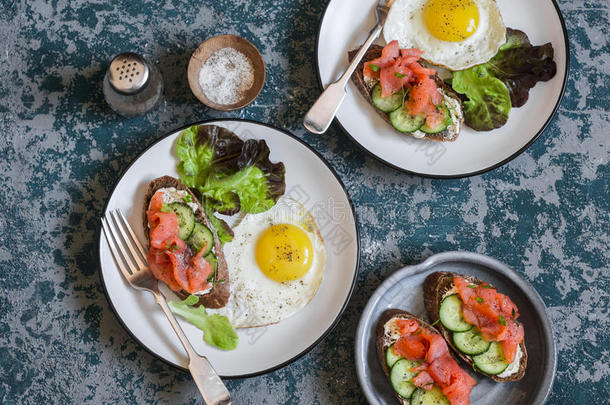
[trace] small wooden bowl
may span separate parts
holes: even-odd
[[[189,62],[187,74],[190,88],[194,95],[205,105],[216,110],[225,111],[230,111],[239,109],[244,107],[251,103],[259,94],[263,87],[266,75],[265,66],[262,56],[258,50],[252,43],[241,37],[230,35],[223,35],[214,37],[208,39],[200,45],[192,55]],[[253,65],[254,71],[254,82],[251,88],[245,92],[243,98],[239,101],[233,104],[218,104],[207,98],[199,83],[199,73],[206,60],[216,51],[227,47],[232,48],[242,53],[249,58]]]

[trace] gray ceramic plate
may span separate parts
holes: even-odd
[[[447,252],[432,256],[419,265],[406,267],[396,272],[383,282],[370,299],[362,314],[357,331],[355,352],[357,372],[361,386],[370,404],[393,404],[397,403],[390,385],[379,363],[375,349],[375,326],[382,312],[389,308],[403,309],[429,321],[425,313],[423,298],[423,282],[428,274],[438,271],[449,271],[472,276],[488,282],[497,287],[499,291],[510,296],[520,310],[520,319],[525,327],[525,342],[528,354],[528,365],[525,376],[522,380],[509,383],[496,383],[489,379],[473,372],[465,364],[461,363],[477,381],[471,395],[471,403],[478,405],[512,405],[543,404],[550,391],[555,375],[557,359],[551,324],[546,312],[545,305],[536,291],[527,281],[516,272],[499,261],[483,255],[465,252]]]

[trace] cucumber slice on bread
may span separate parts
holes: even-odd
[[[439,313],[439,319],[444,327],[454,332],[464,332],[469,330],[473,327],[465,321],[462,315],[462,302],[458,294],[453,294],[444,298],[440,304]]]
[[[175,203],[168,204],[167,207],[171,212],[175,213],[178,218],[179,232],[179,236],[183,241],[187,241],[191,235],[195,226],[195,216],[192,209],[186,204],[179,202],[173,202]]]
[[[434,125],[435,126],[430,126],[425,123],[419,128],[422,132],[430,134],[438,133],[443,131],[452,123],[452,119],[448,107],[444,104],[439,104],[439,110],[441,113],[441,119],[438,124]]]
[[[489,350],[491,343],[484,340],[478,330],[474,327],[469,330],[464,332],[453,332],[452,337],[453,342],[456,348],[461,352],[468,355],[478,355],[484,353]]]
[[[384,112],[388,113],[394,111],[398,109],[403,105],[404,99],[404,91],[400,91],[394,94],[387,97],[382,97],[382,90],[381,86],[378,82],[373,88],[371,92],[371,100],[375,107]]]
[[[209,252],[204,258],[212,267],[212,272],[208,278],[208,282],[213,282],[217,273],[218,267],[218,260],[214,254],[213,252]]]
[[[497,342],[491,342],[489,349],[483,353],[472,357],[475,368],[489,375],[497,375],[502,373],[508,366],[504,356],[504,352],[501,343]]]
[[[192,233],[187,241],[189,245],[195,252],[199,252],[201,249],[205,249],[203,256],[208,255],[211,251],[214,244],[214,240],[212,232],[206,226],[201,223],[197,222],[194,226]]]
[[[429,390],[419,388],[414,392],[411,398],[411,405],[450,405],[449,401],[438,387],[434,387]]]
[[[419,363],[404,358],[397,361],[392,367],[390,373],[390,379],[392,386],[397,394],[404,399],[409,399],[417,387],[410,380],[415,377],[417,373],[411,371],[412,368],[417,367]]]
[[[394,111],[389,114],[390,121],[393,127],[398,131],[404,133],[413,132],[419,129],[423,125],[425,121],[425,117],[423,114],[415,116],[410,115],[403,106],[398,109]]]
[[[394,350],[394,346],[392,343],[386,350],[386,363],[389,368],[392,368],[395,363],[402,358],[400,355],[395,354]]]

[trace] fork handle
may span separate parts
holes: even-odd
[[[310,132],[317,134],[322,134],[328,129],[334,118],[346,94],[345,88],[350,78],[375,39],[380,35],[383,25],[379,23],[371,30],[369,36],[356,55],[340,79],[329,85],[319,97],[304,117],[303,126]]]
[[[155,297],[155,301],[159,304],[167,317],[172,327],[178,336],[188,355],[189,359],[189,369],[194,380],[204,400],[207,405],[231,405],[231,398],[228,390],[207,359],[196,352],[190,343],[169,307],[163,294],[159,291],[152,292]]]

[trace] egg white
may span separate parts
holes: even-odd
[[[233,230],[235,234],[233,241],[224,245],[224,251],[229,270],[230,280],[230,297],[226,306],[217,310],[207,309],[208,313],[218,313],[228,317],[234,328],[242,328],[262,326],[276,323],[296,313],[313,299],[321,284],[326,263],[326,249],[318,228],[312,215],[297,201],[287,198],[281,198],[273,208],[263,213],[247,215]],[[309,271],[300,279],[284,282],[278,282],[267,277],[258,267],[255,255],[256,244],[260,235],[273,224],[291,224],[297,226],[307,233],[313,248],[313,260]]]
[[[506,41],[506,28],[503,22],[501,14],[495,0],[473,0],[479,8],[479,23],[476,31],[468,38],[460,42],[443,41],[433,36],[427,27],[422,12],[428,0],[396,0],[392,6],[385,23],[383,34],[387,43],[397,39],[401,48],[416,48],[424,51],[422,58],[435,65],[441,66],[453,71],[462,70],[489,61]]]

